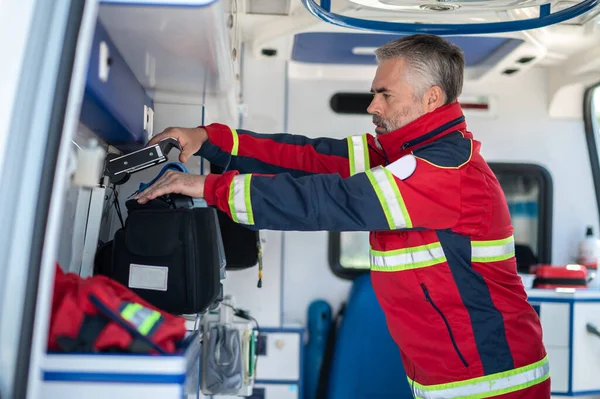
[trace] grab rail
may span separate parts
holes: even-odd
[[[551,14],[551,4],[540,5],[540,17],[520,20],[485,23],[461,24],[430,24],[398,22],[390,22],[369,20],[345,16],[331,12],[331,0],[321,0],[321,6],[313,0],[301,0],[308,11],[321,20],[343,27],[365,30],[375,32],[401,34],[427,33],[441,36],[456,35],[483,34],[500,33],[529,30],[557,24],[584,14],[597,6],[600,0],[586,0],[560,11]]]

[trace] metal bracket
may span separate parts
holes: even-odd
[[[530,30],[557,24],[579,16],[593,9],[600,4],[600,0],[586,0],[560,11],[551,14],[551,4],[540,5],[540,17],[520,20],[486,23],[460,24],[437,24],[403,23],[368,20],[341,15],[331,12],[331,0],[321,0],[321,6],[313,0],[301,0],[308,11],[321,20],[341,27],[358,29],[375,32],[398,34],[409,34],[422,33],[433,34],[441,36],[501,33]]]
[[[133,173],[146,169],[150,167],[167,161],[167,155],[173,148],[177,148],[180,152],[182,149],[180,143],[175,138],[166,138],[156,144],[125,155],[119,156],[112,154],[108,154],[106,158],[105,174],[109,179],[111,183],[119,185],[125,183]]]

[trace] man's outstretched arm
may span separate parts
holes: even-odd
[[[423,170],[404,181],[398,178],[387,168],[378,167],[345,179],[334,173],[295,178],[288,174],[265,176],[228,172],[222,175],[207,175],[203,194],[208,204],[214,206],[227,213],[235,222],[243,224],[252,229],[311,231],[376,231],[418,228],[435,229],[452,228],[457,222],[460,212],[460,199],[455,195],[450,194],[460,186],[455,173],[429,173]]]
[[[135,197],[141,204],[168,193],[178,193],[198,198],[205,198],[208,204],[216,207],[226,213],[236,222],[255,229],[314,231],[373,231],[413,229],[441,230],[455,228],[462,212],[460,167],[439,167],[423,158],[406,156],[384,167],[379,166],[345,179],[338,174],[321,174],[295,178],[288,174],[269,175],[241,174],[237,171],[202,176],[170,171],[166,173],[151,186]]]
[[[234,170],[244,173],[274,174],[287,173],[294,177],[316,174],[325,174],[336,173],[345,178],[369,169],[371,165],[383,163],[380,156],[370,148],[369,141],[373,140],[370,135],[354,136],[343,139],[321,138],[312,139],[301,135],[283,134],[262,134],[240,129],[236,130],[221,124],[214,123],[207,126],[196,128],[169,128],[152,139],[149,146],[167,137],[176,137],[184,148],[180,160],[184,163],[194,153],[227,170]]]

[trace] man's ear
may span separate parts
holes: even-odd
[[[439,86],[433,86],[428,89],[423,98],[423,105],[426,112],[431,112],[436,109],[440,107],[444,104],[445,100],[445,96],[442,90]]]

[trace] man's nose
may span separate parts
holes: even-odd
[[[367,109],[367,111],[369,114],[376,115],[381,115],[381,109],[379,106],[377,99],[374,97]]]

